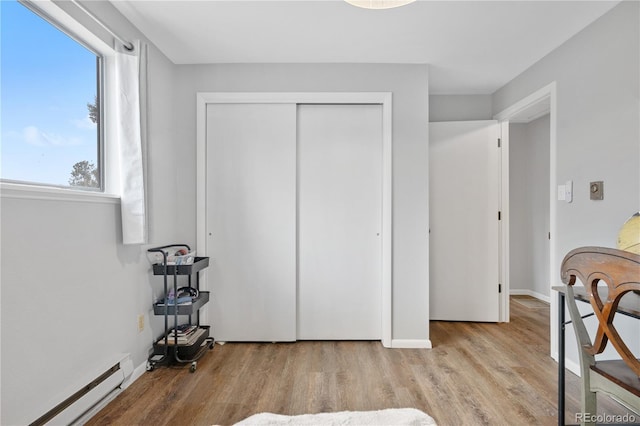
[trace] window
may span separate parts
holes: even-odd
[[[103,189],[102,169],[100,84],[102,58],[21,3],[2,0],[0,4],[0,35],[2,55],[0,81],[0,121],[1,125],[0,142],[0,177],[3,181],[96,190]]]

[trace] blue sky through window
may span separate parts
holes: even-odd
[[[1,160],[0,177],[6,179],[68,186],[73,164],[86,160],[98,166],[97,126],[89,120],[87,103],[93,103],[97,92],[96,65],[96,55],[31,11],[14,0],[0,0],[0,148]]]

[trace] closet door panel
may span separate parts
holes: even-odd
[[[381,338],[381,286],[382,168],[382,107],[378,105],[298,105],[298,339],[327,340],[367,339],[376,340]]]
[[[220,341],[293,341],[296,337],[296,104],[209,104],[207,110],[207,248],[211,261],[208,280],[212,295],[211,312],[213,335]]]

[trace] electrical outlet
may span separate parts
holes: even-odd
[[[144,314],[139,314],[137,318],[138,332],[142,332],[144,329]]]

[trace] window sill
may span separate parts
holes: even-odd
[[[108,194],[101,192],[86,191],[73,189],[32,185],[4,182],[0,182],[0,198],[9,198],[41,200],[94,203],[109,204],[116,204],[120,202],[120,197],[113,194]]]

